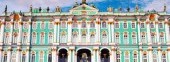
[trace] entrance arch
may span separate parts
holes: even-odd
[[[110,54],[108,49],[102,49],[101,52],[101,57],[100,55],[101,59],[101,62],[110,62]]]
[[[77,51],[77,62],[82,62],[86,61],[91,62],[91,51],[87,49],[81,49]]]
[[[68,62],[68,57],[67,50],[65,49],[60,49],[59,51],[58,62]]]

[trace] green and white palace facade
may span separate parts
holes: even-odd
[[[34,8],[30,6],[30,12],[7,12],[7,6],[4,12],[0,16],[0,62],[170,62],[170,14],[166,12],[166,5],[162,11],[163,12],[149,11],[143,11],[137,6],[133,11],[128,8],[126,12],[122,11],[122,8],[115,9],[117,8],[108,7],[107,12],[102,12],[93,5],[87,4],[85,0],[83,0],[81,4],[76,3],[68,12],[62,12],[61,7],[57,6],[54,11],[50,11],[49,7],[44,9],[40,7],[41,8]]]

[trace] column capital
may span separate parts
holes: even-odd
[[[10,47],[8,47],[8,51],[12,51],[12,48]]]

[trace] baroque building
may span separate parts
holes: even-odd
[[[115,9],[111,7],[108,7],[107,12],[101,12],[93,5],[87,5],[86,0],[82,0],[82,3],[78,4],[77,2],[69,12],[62,12],[61,7],[57,6],[54,12],[50,12],[49,7],[45,9],[40,8],[34,8],[31,6],[29,12],[7,12],[7,6],[4,12],[0,17],[0,62],[169,62],[170,60],[170,14],[166,12],[166,6],[164,6],[164,10],[162,12],[150,11],[146,12],[142,11],[137,5],[134,11],[131,11],[130,8],[127,8],[127,12],[123,12],[122,9],[123,8]]]

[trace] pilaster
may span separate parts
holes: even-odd
[[[28,31],[28,38],[27,45],[30,45],[31,41],[30,37],[33,37],[29,34],[33,34],[31,32],[31,18],[30,16],[28,20],[30,21],[28,21],[29,25],[28,28],[29,26]]]
[[[0,45],[3,45],[3,37],[4,39],[3,35],[4,37],[3,33],[4,35],[4,30],[5,18],[3,18],[0,22],[0,35],[1,33],[0,38]]]
[[[160,46],[159,46],[157,50],[158,52],[158,57],[157,55],[158,59],[158,62],[162,62],[162,50]]]
[[[138,40],[140,46],[142,44],[141,37],[140,33],[141,35],[140,30],[140,17],[138,15],[137,20],[138,33],[137,36],[138,34]]]
[[[96,27],[95,25],[96,31],[96,38],[95,36],[96,40],[95,38],[96,43],[95,41],[96,44],[100,44],[100,16],[96,16],[96,25],[95,23]]]
[[[60,28],[60,17],[58,16],[59,17],[54,17],[54,40],[53,45],[59,45],[59,39],[61,38],[59,36],[60,32],[59,34]]]
[[[29,57],[30,53],[29,55],[30,51],[29,53],[30,49],[31,48],[27,47],[26,52],[26,60],[24,61],[29,62]]]
[[[13,48],[9,47],[7,53],[7,62],[11,62],[11,56],[12,58],[11,53],[12,49]]]
[[[56,54],[57,50],[56,52],[57,48],[55,47],[53,47],[52,50],[52,62],[58,62],[58,54]]]
[[[153,62],[153,50],[151,46],[149,46],[148,49],[148,59],[149,57],[148,62]]]
[[[71,37],[72,33],[71,35],[72,31],[72,17],[74,16],[69,16],[68,19],[68,23],[67,21],[68,27],[68,32],[67,30],[68,34],[68,41],[67,45],[70,45],[71,43],[71,39],[72,35]]]
[[[169,32],[170,34],[169,30],[168,19],[168,17],[165,17],[165,33],[167,45],[170,45],[170,37],[169,39],[170,35]]]
[[[1,46],[0,49],[0,59],[1,57],[0,62],[2,62],[2,56],[3,58],[2,50],[3,50]]]
[[[17,45],[21,45],[22,37],[22,28],[23,22],[22,21],[22,17],[21,17],[19,22],[17,22],[19,26],[19,33],[18,34]]]
[[[20,62],[21,56],[21,48],[19,47],[17,47],[16,60],[16,62]]]
[[[68,62],[73,62],[76,60],[75,57],[75,47],[69,47],[68,60],[69,58]],[[71,61],[69,61],[69,60],[70,60]]]
[[[168,47],[167,52],[167,61],[170,61],[170,47]]]
[[[10,28],[10,32],[9,36],[10,34],[9,39],[10,39],[8,43],[10,45],[11,45],[13,40],[12,39],[13,34],[12,36],[13,32],[13,22],[14,24],[13,19],[12,17],[10,22],[11,22],[10,26],[11,24]]]
[[[146,21],[146,27],[147,25],[146,29],[147,27],[147,35],[148,41],[148,45],[151,45],[152,44],[151,40],[150,27],[150,21],[148,17]]]
[[[113,46],[111,49],[111,51],[110,62],[116,62],[116,48]]]

